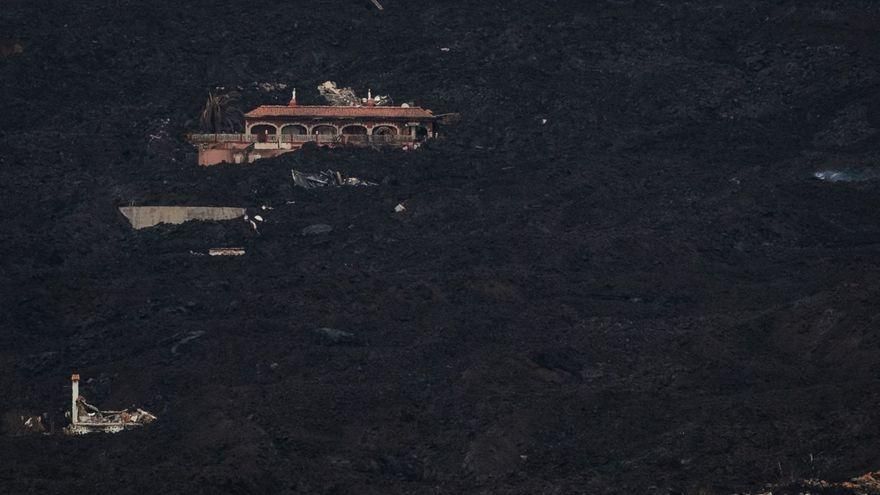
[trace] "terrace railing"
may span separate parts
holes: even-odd
[[[315,142],[328,144],[373,145],[400,145],[414,142],[416,139],[409,135],[350,135],[346,134],[334,135],[294,135],[290,134],[274,135],[239,134],[188,134],[187,139],[194,144],[203,144],[227,142],[244,143],[279,143],[279,138],[281,143],[298,143]]]
[[[230,142],[257,142],[257,135],[235,134],[205,134],[193,133],[186,136],[187,140],[194,144],[207,143]]]

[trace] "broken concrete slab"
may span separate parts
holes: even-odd
[[[180,224],[193,220],[211,220],[215,221],[236,219],[244,216],[245,208],[233,207],[176,206],[129,206],[119,208],[120,212],[127,218],[133,228],[140,229],[152,227],[162,223],[171,224]]]
[[[245,248],[233,247],[225,247],[221,248],[210,248],[208,252],[209,256],[243,256],[246,252]]]

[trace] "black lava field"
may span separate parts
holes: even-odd
[[[665,2],[653,0],[404,1],[326,0],[276,2],[87,0],[73,2],[4,0],[0,8],[0,480],[3,494],[633,494],[700,494],[797,493],[804,479],[840,482],[880,468],[880,7],[868,0]],[[187,142],[209,93],[237,92],[239,109],[287,102],[295,85],[301,104],[320,104],[317,86],[326,80],[461,117],[418,151],[313,148],[245,165],[197,166],[196,148]],[[142,407],[160,417],[156,424],[119,434],[64,436],[72,372],[82,375],[81,394],[104,408]],[[257,232],[243,220],[184,223],[134,231],[116,208],[130,205],[240,206],[265,217]],[[377,187],[298,188],[290,172],[333,170],[378,183]],[[55,434],[32,434],[16,428],[22,415],[45,414]],[[199,256],[212,247],[245,247],[240,257]]]

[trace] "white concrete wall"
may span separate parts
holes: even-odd
[[[162,223],[179,224],[192,220],[228,220],[242,217],[245,212],[244,208],[230,207],[206,207],[176,206],[141,206],[139,207],[120,207],[119,210],[129,221],[134,229],[141,229],[151,227]]]

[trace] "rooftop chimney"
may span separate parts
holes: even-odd
[[[296,88],[293,88],[292,92],[292,96],[290,102],[289,100],[288,106],[295,106],[297,105],[296,98]]]
[[[77,401],[79,397],[79,382],[80,378],[79,374],[72,374],[71,377],[72,392],[71,403],[71,424],[75,425],[78,421],[78,410]]]

